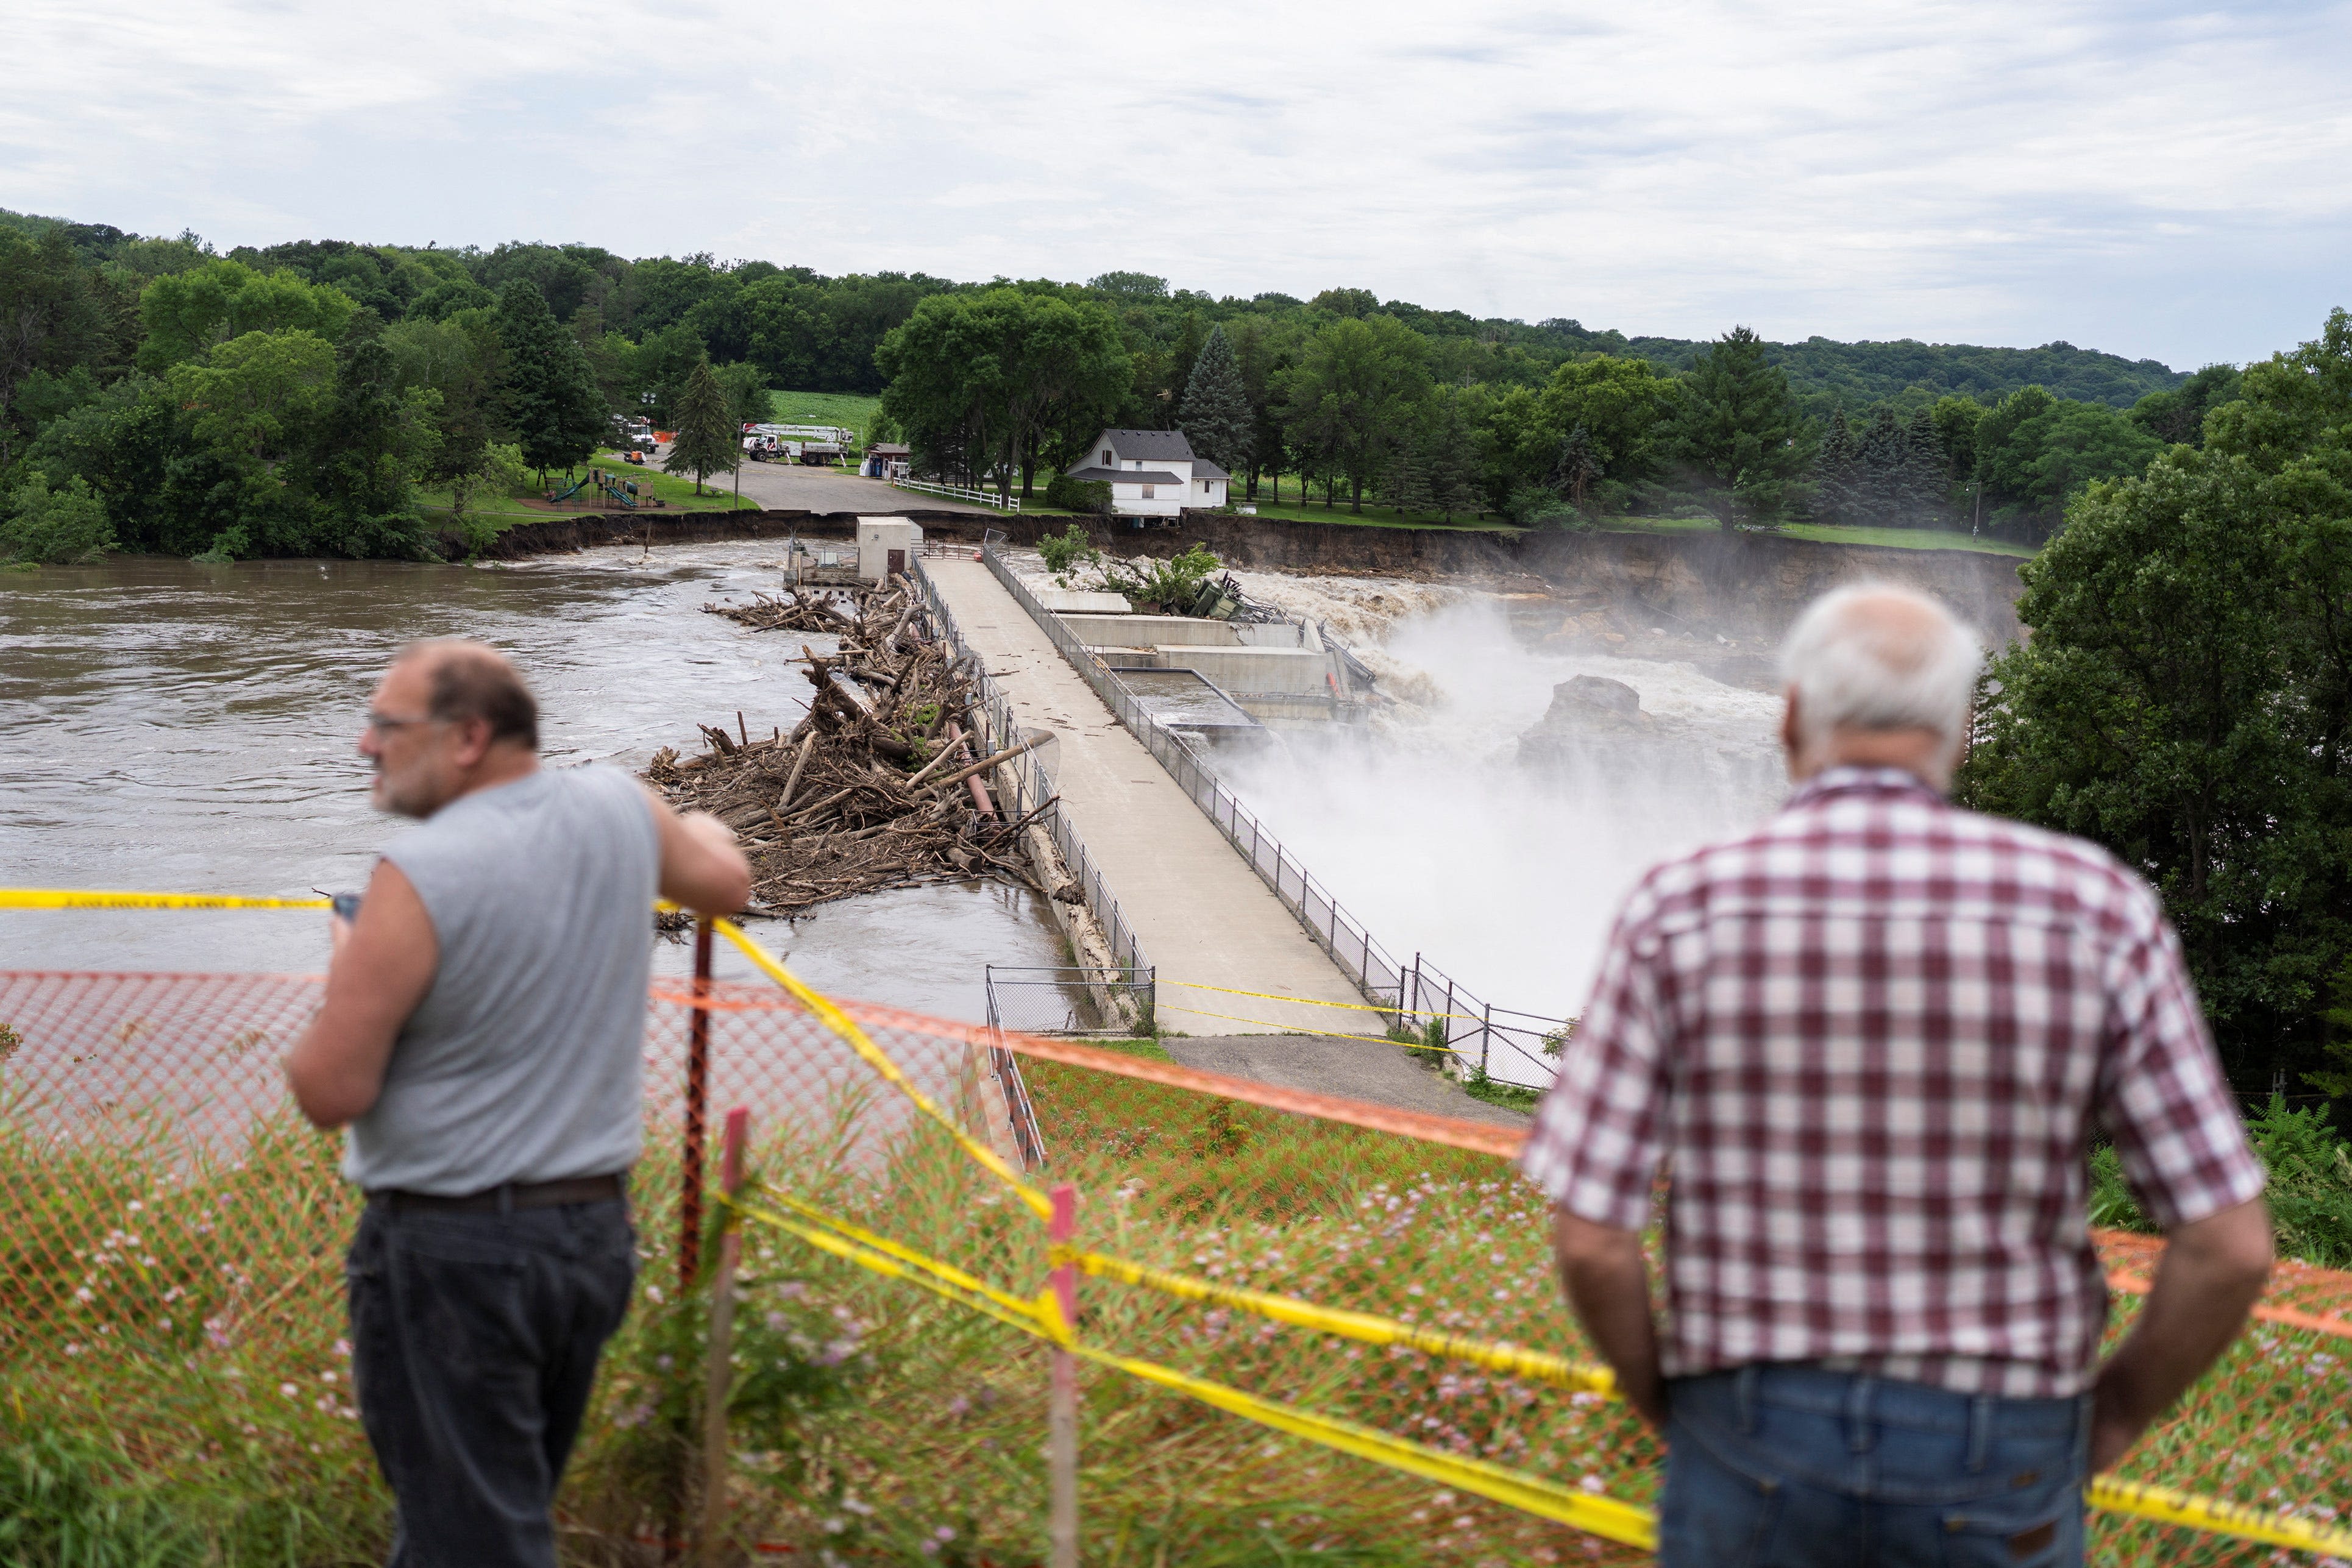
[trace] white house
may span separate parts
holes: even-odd
[[[1221,507],[1226,504],[1231,476],[1212,461],[1195,455],[1185,435],[1180,431],[1106,429],[1089,449],[1087,465],[1068,471],[1069,478],[1110,484],[1113,511],[1118,515],[1175,517],[1183,509]]]

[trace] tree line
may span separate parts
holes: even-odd
[[[1849,481],[1814,468],[1839,419],[1866,435],[1892,411],[1907,443],[1918,410],[1953,398],[1989,410],[2029,385],[2045,385],[2063,417],[2015,419],[2026,435],[1962,466],[1945,443],[1952,487],[1934,517],[1981,512],[1984,527],[2045,530],[2068,486],[2153,448],[2109,440],[2124,403],[2178,395],[2183,380],[2160,366],[2053,344],[2028,350],[1911,344],[1757,345],[1749,333],[1708,345],[1431,309],[1356,290],[1213,298],[1139,273],[1107,273],[1083,283],[966,283],[902,272],[833,277],[761,261],[622,256],[595,246],[509,244],[485,250],[305,241],[218,254],[201,240],[0,213],[0,496],[133,549],[218,553],[416,553],[415,490],[432,486],[457,507],[591,451],[614,413],[646,416],[665,428],[765,416],[768,387],[885,393],[894,427],[933,469],[1027,489],[1105,424],[1193,430],[1245,497],[1306,481],[1330,505],[1373,500],[1445,517],[1486,511],[1533,523],[1693,502],[1745,523],[1856,504],[1822,516],[1880,518],[1921,489],[1916,472],[1890,487],[1874,445]],[[716,461],[726,444],[702,430],[697,455]]]

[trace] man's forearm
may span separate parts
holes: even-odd
[[[2264,1203],[2258,1199],[2180,1228],[2171,1237],[2133,1329],[2099,1370],[2095,1386],[2094,1470],[2104,1470],[2120,1460],[2137,1437],[2228,1348],[2261,1292],[2271,1260],[2269,1219]]]
[[[1665,1412],[1657,1334],[1651,1303],[1647,1270],[1637,1233],[1598,1226],[1560,1210],[1555,1216],[1554,1236],[1557,1262],[1566,1293],[1581,1325],[1616,1376],[1620,1392],[1654,1427],[1664,1430]]]

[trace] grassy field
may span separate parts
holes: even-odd
[[[627,464],[619,453],[604,450],[572,472],[575,476],[595,467],[637,484],[640,496],[650,494],[667,504],[652,511],[733,509],[737,504],[731,490],[731,476],[723,472],[704,482],[704,493],[697,497],[692,477],[669,476],[650,461],[642,467]],[[467,513],[467,518],[487,520],[500,531],[524,522],[541,521],[565,513],[516,504],[537,499],[549,491],[559,492],[569,486],[570,479],[551,471],[545,490],[528,483],[510,497],[497,498],[478,497]],[[445,487],[419,487],[420,506],[429,517],[446,517],[450,504],[449,491]],[[598,493],[592,484],[572,498],[574,503],[595,497]],[[756,503],[746,498],[739,504],[744,509],[756,509]]]
[[[282,1112],[231,1162],[178,1166],[132,1118],[98,1124],[68,1146],[0,1126],[0,1268],[12,1309],[0,1322],[0,1524],[17,1561],[193,1568],[265,1563],[321,1568],[381,1559],[390,1508],[352,1410],[337,1260],[357,1207],[335,1171],[335,1143]],[[1082,1243],[1141,1263],[1489,1339],[1587,1355],[1551,1281],[1541,1197],[1496,1158],[1035,1061],[1024,1069],[1058,1179],[1080,1190]],[[1016,1330],[758,1227],[748,1235],[737,1324],[731,1510],[744,1538],[814,1557],[960,1568],[1044,1559],[1046,1351]],[[1099,1365],[1084,1369],[1081,1493],[1087,1563],[1104,1568],[1282,1568],[1307,1561],[1361,1568],[1460,1568],[1637,1559],[1630,1551],[1275,1433]],[[1089,1277],[1081,1286],[1087,1340],[1210,1379],[1634,1502],[1654,1499],[1660,1450],[1622,1406],[1397,1348],[1376,1349]],[[700,1404],[703,1301],[674,1292],[674,1160],[662,1135],[639,1170],[640,1299],[614,1344],[562,1505],[567,1565],[635,1562],[627,1542],[677,1537]],[[2260,1324],[2131,1461],[2126,1474],[2318,1511],[2352,1465],[2352,1434],[2312,1392],[2335,1378],[2311,1335]],[[1045,1270],[1043,1229],[948,1140],[926,1131],[851,1158],[851,1137],[765,1142],[759,1174],[784,1191],[1025,1296]],[[2099,1561],[2139,1564],[2255,1563],[2262,1555],[2105,1519],[2095,1528]]]
[[[1956,530],[1843,526],[1793,523],[1776,530],[1784,537],[1824,542],[1912,549],[1957,549],[2029,559],[2039,552],[2032,547]],[[1717,532],[1720,523],[1710,516],[1674,517],[1617,517],[1601,519],[1598,526],[1603,531],[1664,533]]]
[[[880,401],[879,397],[856,393],[808,392],[772,389],[769,394],[775,423],[841,425],[858,433],[861,448]]]

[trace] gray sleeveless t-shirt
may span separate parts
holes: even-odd
[[[416,888],[438,937],[438,967],[431,988],[397,1038],[378,1102],[350,1126],[342,1173],[359,1186],[457,1197],[499,1186],[624,1172],[638,1157],[642,1124],[640,1072],[651,956],[650,911],[658,875],[658,841],[649,804],[638,785],[620,769],[602,766],[548,771],[463,797],[394,840],[383,853]]]

